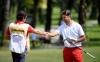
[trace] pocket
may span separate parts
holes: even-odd
[[[20,56],[20,57],[24,57],[27,53],[27,48],[25,48],[25,50]]]

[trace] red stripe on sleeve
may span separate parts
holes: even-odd
[[[6,31],[6,35],[10,35],[10,33],[9,26]]]
[[[28,29],[28,33],[33,33],[34,32],[34,28],[33,27],[29,25]]]

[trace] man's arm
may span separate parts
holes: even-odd
[[[84,35],[80,37],[76,42],[81,42],[85,40],[86,40],[86,36]]]
[[[78,27],[79,28],[78,33],[80,37],[77,41],[78,42],[84,41],[86,38],[84,31],[81,26],[80,24]]]
[[[85,39],[86,41],[86,36],[84,34],[83,36],[79,36],[81,37],[75,41],[69,42],[72,44],[73,44],[84,41]]]
[[[56,31],[52,32],[48,32],[48,36],[54,37],[54,36],[58,35],[58,32]]]
[[[47,32],[42,31],[35,29],[34,29],[33,33],[41,35],[47,35]]]
[[[28,27],[28,32],[31,33],[33,33],[41,35],[46,35],[48,33],[40,30],[35,29],[31,26]]]

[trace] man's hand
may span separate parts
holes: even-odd
[[[45,32],[44,37],[48,39],[49,37],[49,36],[48,32]]]
[[[75,41],[72,41],[68,43],[72,44],[75,44],[77,42]]]
[[[71,44],[75,44],[77,41],[73,39],[71,39],[68,37],[66,38],[69,43]]]

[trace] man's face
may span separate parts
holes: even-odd
[[[69,16],[63,15],[62,16],[62,20],[63,18],[64,22],[68,22],[69,20]]]
[[[26,21],[27,17],[27,15],[25,18],[23,16],[24,23]]]

